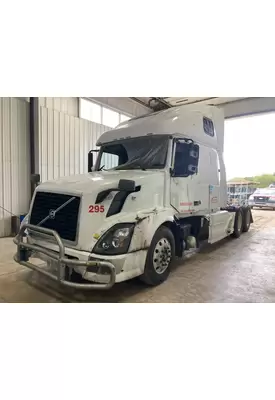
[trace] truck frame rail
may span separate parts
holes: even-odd
[[[108,290],[115,284],[116,276],[116,271],[114,265],[106,261],[83,261],[75,259],[71,259],[65,255],[65,246],[60,236],[56,231],[46,228],[30,224],[25,224],[20,227],[18,235],[14,238],[14,242],[17,246],[17,251],[13,259],[18,263],[35,271],[65,286],[78,289],[85,289]],[[110,281],[104,284],[98,283],[77,283],[69,281],[66,277],[66,267],[80,267],[86,267],[92,266],[97,267],[107,267],[110,272]],[[35,244],[24,242],[24,234],[26,230],[36,233],[49,236],[54,239],[59,248],[59,252],[52,251],[45,247]],[[43,268],[32,263],[29,260],[31,252],[35,252],[44,254],[51,260],[56,261],[57,270],[57,274],[48,271]]]

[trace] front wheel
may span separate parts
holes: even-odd
[[[154,236],[149,249],[147,255],[144,272],[140,279],[145,283],[150,286],[154,286],[158,285],[163,282],[167,279],[170,273],[170,266],[173,259],[175,255],[175,242],[174,237],[170,229],[164,226],[157,230]]]

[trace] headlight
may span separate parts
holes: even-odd
[[[96,254],[117,255],[127,253],[131,240],[135,224],[126,223],[124,224],[118,224],[113,227],[106,232],[99,240],[95,246],[92,252]]]
[[[249,200],[254,200],[254,196],[251,195],[249,198]]]

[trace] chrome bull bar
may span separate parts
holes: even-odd
[[[14,238],[14,242],[17,246],[17,251],[13,259],[18,263],[35,271],[65,286],[80,289],[93,289],[106,290],[111,288],[115,284],[116,274],[114,265],[106,261],[82,261],[68,258],[65,254],[65,247],[60,236],[56,231],[46,228],[30,224],[25,224],[20,227],[18,235]],[[110,271],[110,281],[104,284],[98,283],[75,283],[68,280],[65,278],[66,267],[87,267],[91,266],[96,267],[107,267]],[[55,252],[39,245],[24,242],[24,233],[26,230],[40,234],[49,236],[53,238],[59,247],[59,252]],[[49,258],[57,262],[57,275],[54,274],[34,264],[29,261],[30,255],[30,251],[41,253],[45,255]]]

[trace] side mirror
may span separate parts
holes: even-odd
[[[94,165],[93,153],[98,153],[99,151],[99,149],[95,149],[97,150],[90,150],[88,154],[88,172],[91,172]]]
[[[176,177],[187,177],[192,175],[197,174],[198,170],[199,156],[199,147],[197,144],[184,142],[179,141],[176,145],[176,149],[174,159],[174,165],[171,176]]]
[[[31,177],[31,183],[35,185],[38,185],[40,182],[40,174],[32,174]]]
[[[88,172],[91,172],[93,165],[93,151],[91,151],[93,150],[89,151],[88,156]]]
[[[35,193],[36,188],[40,183],[40,175],[38,174],[32,174],[30,179],[31,185],[31,195],[33,195],[34,191]]]

